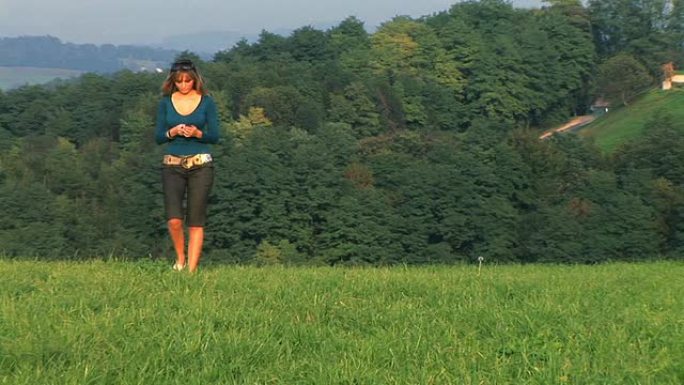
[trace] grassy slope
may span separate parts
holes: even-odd
[[[19,67],[4,67],[0,66],[0,89],[6,90],[27,84],[39,84],[46,83],[57,78],[67,78],[79,76],[83,71],[49,68]]]
[[[172,272],[168,263],[141,262],[135,263],[107,262],[67,263],[0,261],[0,384],[361,384],[680,384],[684,382],[684,279],[684,263],[614,264],[595,266],[485,266],[479,276],[475,266],[370,269],[209,267],[196,276]]]
[[[655,90],[646,94],[628,106],[613,109],[607,114],[588,125],[578,132],[580,136],[592,138],[598,146],[607,152],[611,152],[624,142],[639,136],[643,130],[645,124],[657,113],[661,111],[671,114],[676,122],[684,122],[684,89],[680,86],[670,91]],[[684,124],[682,124],[682,131],[684,134]]]

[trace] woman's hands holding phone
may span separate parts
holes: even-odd
[[[197,127],[193,125],[180,124],[173,127],[170,131],[171,136],[182,136],[188,138],[194,137],[201,138],[202,136],[202,131],[197,128]]]

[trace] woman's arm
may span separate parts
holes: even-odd
[[[166,110],[166,103],[163,98],[159,103],[157,112],[156,121],[155,136],[155,140],[157,144],[162,144],[167,142],[171,140],[167,135]]]
[[[206,120],[205,130],[203,130],[200,138],[198,138],[200,142],[213,144],[218,142],[219,138],[219,122],[217,108],[213,98],[207,96],[206,105]]]

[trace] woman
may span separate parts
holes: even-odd
[[[156,143],[166,145],[163,161],[162,175],[164,202],[169,233],[176,253],[176,262],[173,266],[173,270],[183,270],[187,265],[189,272],[195,272],[199,263],[204,237],[207,203],[214,176],[210,145],[218,142],[219,134],[218,114],[214,100],[206,92],[203,80],[195,66],[190,60],[179,60],[174,62],[167,77],[162,86],[163,99],[159,102],[156,124]],[[185,249],[184,218],[188,228],[188,240],[187,263]],[[187,192],[186,211],[183,210],[183,200]]]

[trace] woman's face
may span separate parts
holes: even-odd
[[[191,92],[194,88],[194,81],[192,77],[186,72],[179,72],[175,77],[174,82],[176,87],[181,94],[187,94]]]

